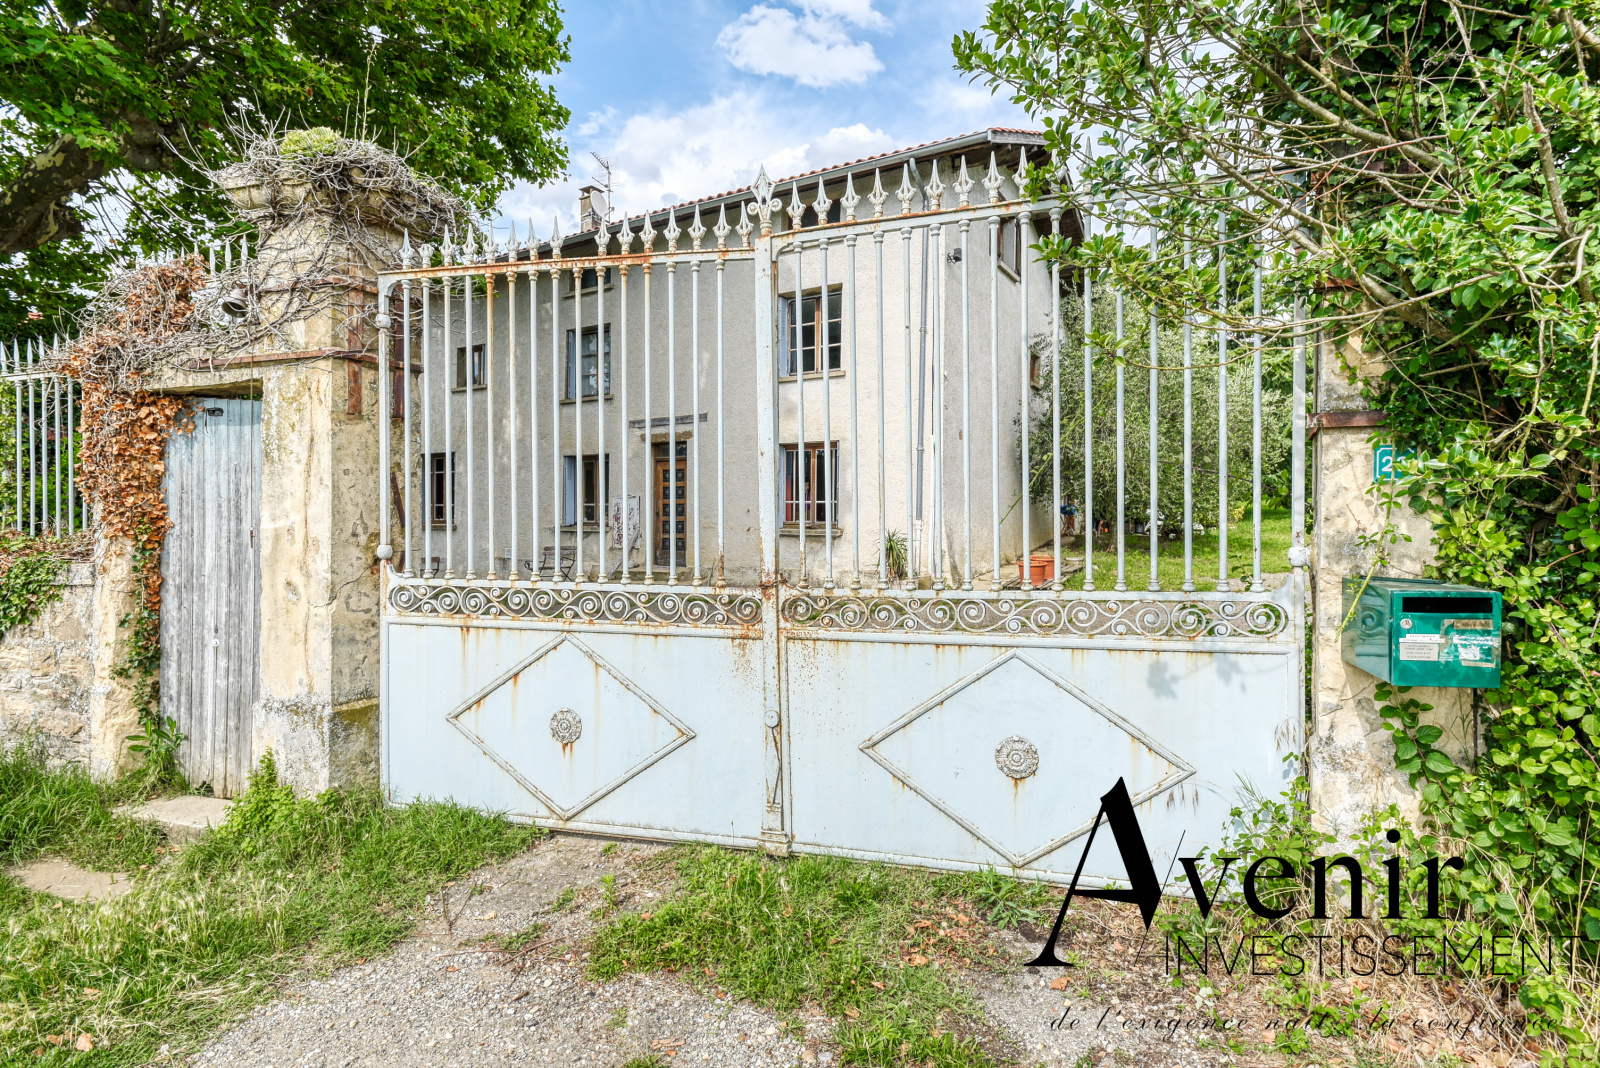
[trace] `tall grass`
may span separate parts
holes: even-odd
[[[0,877],[0,1054],[26,1064],[136,1065],[156,1056],[164,1043],[176,1051],[204,1037],[269,993],[275,982],[310,960],[336,962],[382,953],[412,930],[427,892],[486,861],[520,851],[541,832],[447,803],[420,803],[401,809],[385,807],[376,791],[327,794],[303,801],[279,784],[268,760],[222,828],[153,864],[121,899],[69,905]],[[79,860],[155,861],[155,839],[104,812],[104,792],[78,773],[47,771],[26,755],[10,754],[1,765],[0,826],[0,847],[10,863],[58,849]],[[87,1054],[72,1048],[82,1034],[95,1046]]]

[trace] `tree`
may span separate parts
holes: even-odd
[[[1381,709],[1395,733],[1397,764],[1422,790],[1425,812],[1468,852],[1471,915],[1484,921],[1600,940],[1600,843],[1592,818],[1600,799],[1600,606],[1600,400],[1595,225],[1600,215],[1600,41],[1595,0],[1526,0],[1490,5],[1451,0],[994,0],[984,28],[955,39],[956,65],[1045,117],[1048,146],[1076,163],[1079,200],[1166,235],[1153,256],[1106,234],[1077,249],[1049,248],[1064,264],[1094,269],[1180,315],[1239,324],[1240,291],[1219,285],[1217,265],[1239,280],[1247,263],[1266,257],[1279,268],[1266,302],[1281,313],[1293,292],[1310,300],[1313,326],[1333,338],[1350,331],[1389,368],[1369,389],[1390,420],[1386,434],[1418,451],[1398,485],[1400,500],[1433,520],[1440,576],[1502,591],[1511,631],[1502,688],[1488,692],[1487,755],[1475,767],[1460,767],[1435,747],[1440,728],[1420,723],[1416,700],[1396,697]],[[1571,952],[1580,975],[1526,976],[1518,989],[1534,1030],[1557,1031],[1576,1063],[1593,1063],[1600,1010],[1592,942]],[[1183,268],[1182,240],[1210,250],[1201,270]]]
[[[316,0],[261,4],[240,0],[0,0],[0,260],[27,299],[48,311],[58,267],[68,266],[67,291],[93,277],[107,238],[151,251],[190,240],[225,221],[221,201],[196,167],[226,162],[232,129],[278,123],[331,126],[399,147],[419,170],[433,175],[478,208],[487,208],[513,180],[542,181],[562,169],[566,153],[556,134],[569,117],[544,79],[569,58],[556,0],[415,0],[407,3]],[[51,244],[67,251],[73,265],[51,263]],[[16,318],[16,306],[0,309],[0,318]],[[31,270],[18,256],[35,253]]]

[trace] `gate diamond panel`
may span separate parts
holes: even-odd
[[[1019,868],[1088,832],[1107,783],[1125,776],[1136,806],[1194,775],[1193,767],[1100,702],[1019,651],[1011,651],[951,685],[861,744],[862,751],[890,774]]]
[[[561,820],[570,819],[695,737],[696,733],[577,638],[565,634],[553,640],[462,703],[447,716],[450,722]]]

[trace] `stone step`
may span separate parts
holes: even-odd
[[[221,798],[186,795],[147,802],[136,806],[127,806],[118,810],[119,814],[135,819],[154,823],[173,842],[185,842],[198,837],[208,829],[222,825],[232,802]]]

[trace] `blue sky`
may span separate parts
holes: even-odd
[[[538,187],[520,184],[500,198],[501,220],[515,220],[520,231],[531,216],[541,237],[559,212],[564,233],[575,224],[577,187],[601,172],[590,151],[611,160],[616,207],[632,213],[746,185],[763,163],[773,178],[991,126],[1034,127],[1024,112],[953,72],[949,43],[956,32],[981,25],[985,5],[977,0],[765,0],[755,2],[612,0],[578,0],[564,13],[573,59],[553,82],[573,117],[566,134],[571,159],[568,179]]]

